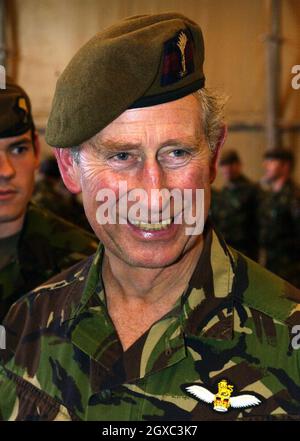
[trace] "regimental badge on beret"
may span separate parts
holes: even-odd
[[[192,35],[188,28],[178,32],[176,36],[164,43],[163,67],[161,81],[161,86],[166,86],[175,83],[194,71],[193,45],[194,46]]]
[[[26,101],[24,97],[19,97],[18,100],[17,104],[18,108],[19,108],[25,111],[25,113],[28,113],[29,111]]]

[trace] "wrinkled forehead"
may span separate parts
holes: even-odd
[[[153,106],[139,108],[129,109],[124,112],[117,118],[94,137],[95,140],[103,142],[125,138],[137,143],[152,138],[166,139],[181,138],[193,138],[198,139],[203,133],[203,128],[201,122],[201,110],[198,100],[192,95],[170,102]]]

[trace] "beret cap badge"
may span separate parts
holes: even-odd
[[[180,71],[180,75],[183,76],[187,75],[186,74],[186,67],[185,54],[185,50],[187,43],[188,40],[186,35],[183,31],[181,32],[180,32],[177,45],[179,48],[181,52],[182,60],[182,71]]]
[[[180,31],[172,38],[164,43],[164,56],[161,83],[162,87],[172,84],[179,81],[194,71],[194,46],[191,33],[187,29]]]
[[[17,104],[18,108],[24,110],[25,113],[28,113],[29,111],[26,101],[24,97],[20,97],[18,98],[18,102]]]

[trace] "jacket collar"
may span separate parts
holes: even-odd
[[[233,279],[233,264],[232,257],[227,247],[212,229],[206,227],[204,247],[186,291],[178,300],[174,308],[157,322],[124,353],[115,329],[107,311],[101,275],[102,262],[104,250],[102,245],[100,245],[90,268],[81,300],[71,321],[71,342],[91,358],[94,372],[95,384],[93,388],[105,384],[112,384],[128,382],[177,363],[187,355],[185,337],[191,336],[221,340],[230,340],[233,336],[233,303],[231,294]]]

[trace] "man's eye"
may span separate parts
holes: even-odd
[[[14,155],[20,155],[26,152],[29,149],[25,146],[16,146],[12,148],[11,147],[10,152]]]
[[[135,165],[140,161],[140,157],[138,154],[126,152],[120,152],[116,154],[115,154],[108,159],[107,161],[109,165],[117,169],[123,169],[134,166]]]
[[[177,149],[172,151],[171,150],[170,155],[171,157],[180,158],[182,158],[188,155],[188,152],[182,149]]]
[[[129,159],[129,153],[125,152],[121,152],[117,154],[112,158],[114,159],[122,161],[124,161],[128,159]]]
[[[169,168],[173,168],[180,167],[185,165],[189,162],[192,157],[191,153],[188,150],[180,148],[175,149],[162,152],[158,155],[158,159],[161,164],[162,165]]]

